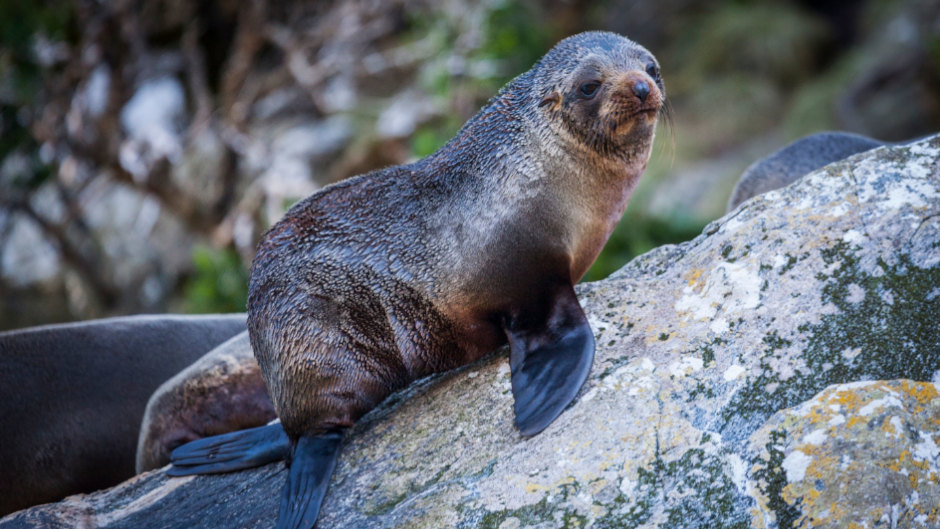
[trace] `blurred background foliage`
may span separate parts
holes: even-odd
[[[138,312],[244,311],[247,269],[260,234],[296,200],[342,178],[427,155],[444,143],[504,82],[526,69],[559,39],[581,30],[602,29],[624,33],[653,51],[662,66],[673,122],[661,123],[652,161],[622,221],[586,280],[600,279],[652,247],[691,239],[723,212],[729,192],[746,165],[803,135],[826,129],[850,130],[890,142],[940,130],[940,4],[934,0],[788,1],[620,0],[551,2],[542,0],[281,2],[258,0],[119,0],[109,3],[51,0],[44,2],[0,2],[0,328]]]

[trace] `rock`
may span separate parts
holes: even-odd
[[[541,434],[525,440],[513,428],[509,369],[503,351],[465,369],[416,383],[364,418],[350,434],[320,513],[319,527],[652,528],[866,526],[937,527],[940,521],[936,500],[940,466],[940,404],[934,383],[940,355],[940,135],[908,146],[875,149],[813,172],[794,185],[759,196],[711,225],[692,242],[659,248],[638,258],[605,281],[580,285],[579,293],[598,341],[593,373],[575,403]],[[286,470],[280,464],[233,474],[172,479],[155,470],[115,488],[14,514],[0,522],[1,528],[38,527],[272,527]]]
[[[940,503],[940,450],[936,442],[940,420],[940,395],[935,384],[901,380],[859,382],[832,386],[803,404],[777,413],[752,436],[750,442],[754,465],[751,470],[751,493],[757,498],[761,513],[753,523],[760,526],[793,526],[802,516],[813,520],[813,527],[846,527],[850,522],[880,524],[885,527],[937,527],[937,507]]]

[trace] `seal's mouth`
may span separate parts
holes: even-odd
[[[628,116],[631,118],[636,117],[641,115],[654,116],[659,113],[660,108],[657,104],[657,106],[650,106],[638,109],[633,112]]]
[[[608,125],[610,133],[617,136],[621,136],[629,134],[634,131],[637,126],[648,126],[657,119],[660,111],[662,110],[661,105],[654,103],[640,106],[636,108],[624,109],[621,112],[616,118],[610,121]]]

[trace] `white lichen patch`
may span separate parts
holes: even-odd
[[[885,290],[880,293],[881,300],[889,306],[894,304],[894,293],[890,290]]]
[[[594,387],[589,390],[581,399],[582,402],[588,402],[592,400],[593,400],[593,398],[597,396],[599,389],[600,388]]]
[[[676,377],[684,377],[703,368],[703,361],[701,358],[688,356],[681,359],[680,361],[672,363],[669,367],[669,372]]]
[[[626,389],[629,395],[635,396],[641,393],[656,391],[659,385],[659,379],[652,375],[656,369],[655,364],[647,357],[643,357],[618,368],[600,379],[600,384],[595,388],[601,391],[620,391]]]
[[[859,244],[863,242],[866,238],[863,233],[855,229],[848,229],[844,234],[842,238],[843,241],[850,244]]]
[[[821,169],[804,176],[801,183],[812,188],[812,192],[803,194],[799,200],[793,206],[793,210],[818,210],[820,206],[840,198],[844,195],[845,185],[846,179],[839,175],[831,174],[827,169]],[[827,214],[832,214],[833,207],[829,207],[825,209]],[[840,213],[832,216],[838,216],[843,213]],[[840,200],[839,203],[844,202]]]
[[[888,199],[884,204],[884,208],[898,209],[905,206],[909,206],[915,208],[922,208],[926,206],[928,200],[935,198],[938,192],[930,182],[907,181],[905,185],[892,188],[888,191]]]
[[[685,314],[696,320],[706,320],[714,318],[720,308],[726,316],[755,309],[760,303],[760,289],[761,281],[757,270],[745,263],[735,263],[723,262],[711,270],[703,286],[697,285],[688,285],[682,289],[682,297],[675,303],[674,308],[678,314]]]
[[[914,447],[912,455],[915,460],[929,462],[935,465],[940,462],[940,449],[931,435],[923,432],[919,432],[919,441]]]
[[[725,333],[729,331],[730,327],[728,322],[726,318],[718,317],[713,320],[709,326],[709,329],[716,334],[720,335]]]
[[[927,139],[908,146],[908,151],[910,154],[922,159],[934,159],[940,157],[940,149],[934,147],[930,144],[929,139]]]
[[[833,217],[840,217],[852,210],[852,204],[846,201],[843,201],[830,208],[827,213]]]
[[[901,401],[896,396],[891,395],[875,400],[870,402],[858,410],[858,414],[862,416],[867,416],[880,409],[888,406],[895,407],[901,407],[902,405]]]
[[[819,428],[805,435],[801,440],[802,444],[818,445],[822,444],[828,437],[827,433],[827,429],[823,428]]]
[[[893,416],[888,423],[893,431],[889,432],[896,438],[900,438],[903,432],[903,425],[901,420],[898,416]]]
[[[786,473],[787,481],[791,483],[803,480],[807,469],[814,459],[800,450],[795,450],[784,458],[781,466]]]
[[[905,169],[905,178],[896,172],[886,171],[884,161],[869,159],[857,165],[856,173],[860,183],[858,187],[859,203],[875,203],[879,209],[885,212],[895,211],[904,208],[922,209],[926,207],[928,202],[935,201],[940,197],[940,190],[936,188],[936,183],[929,180],[930,168],[924,164],[913,162],[907,163]]]
[[[596,337],[601,337],[604,333],[606,331],[614,326],[609,322],[599,317],[595,314],[589,314],[587,318],[588,323]]]
[[[736,454],[732,453],[726,456],[726,460],[730,468],[732,481],[740,492],[744,493],[747,489],[747,468],[745,463],[741,457]]]
[[[848,286],[848,294],[845,299],[848,302],[852,304],[857,304],[864,301],[866,294],[865,290],[857,284],[853,283]]]
[[[745,367],[735,364],[733,364],[727,368],[723,374],[724,381],[731,381],[737,379],[747,371]]]
[[[842,356],[845,360],[850,361],[854,360],[861,352],[861,348],[855,347],[857,348],[847,348],[842,352]]]

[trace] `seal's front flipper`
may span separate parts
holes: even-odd
[[[309,529],[314,526],[343,441],[343,434],[338,431],[314,436],[302,436],[298,440],[289,471],[288,479],[283,492],[278,520],[276,529]]]
[[[574,398],[589,374],[594,355],[594,340],[592,331],[580,306],[571,285],[566,285],[555,295],[547,317],[537,324],[524,320],[507,322],[506,330],[511,348],[510,361],[512,390],[515,402],[514,407],[517,427],[523,435],[530,436],[539,433],[553,421]]]
[[[174,450],[171,455],[172,466],[166,473],[171,476],[182,476],[196,474],[222,473],[259,466],[268,463],[285,459],[289,453],[290,445],[288,438],[280,423],[263,426],[196,440],[181,446]]]

